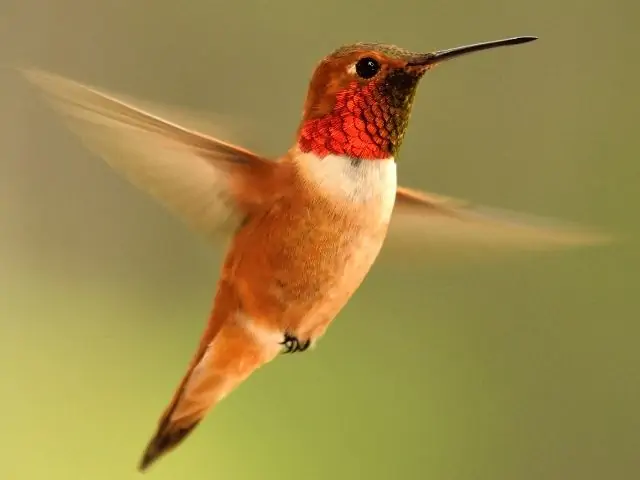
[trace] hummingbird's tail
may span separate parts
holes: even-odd
[[[155,434],[147,445],[138,467],[142,473],[161,457],[179,445],[194,430],[210,409],[242,382],[255,370],[275,357],[280,350],[278,342],[265,342],[264,336],[257,335],[247,322],[232,321],[226,322],[210,335],[206,334],[191,364],[187,373],[181,382],[172,400],[162,416]]]

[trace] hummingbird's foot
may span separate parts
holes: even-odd
[[[309,348],[311,344],[311,340],[307,340],[302,342],[294,336],[289,334],[285,334],[284,339],[281,343],[284,347],[283,353],[289,353],[304,352]]]

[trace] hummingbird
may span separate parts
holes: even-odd
[[[146,192],[213,243],[227,239],[226,251],[208,321],[198,345],[137,466],[141,472],[182,443],[216,404],[261,367],[283,353],[303,352],[314,346],[366,277],[384,245],[401,244],[404,250],[429,248],[431,238],[440,238],[444,244],[457,239],[506,247],[536,249],[601,243],[603,236],[577,228],[530,224],[500,215],[490,215],[472,204],[397,185],[397,161],[420,80],[434,67],[455,58],[490,49],[529,43],[537,37],[522,36],[423,53],[379,43],[359,43],[342,46],[319,61],[313,73],[293,145],[278,158],[269,158],[162,117],[104,91],[39,69],[22,69],[27,79],[39,88],[85,144],[139,189]]]

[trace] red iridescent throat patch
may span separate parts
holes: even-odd
[[[386,93],[384,87],[373,81],[365,85],[354,82],[337,94],[335,104],[331,112],[322,117],[308,120],[302,126],[298,141],[300,149],[304,152],[312,152],[321,158],[330,154],[347,156],[359,159],[386,159],[394,156],[400,144],[405,131],[411,102],[402,102],[398,106]]]

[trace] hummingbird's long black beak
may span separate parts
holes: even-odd
[[[422,55],[411,61],[406,65],[411,66],[428,66],[437,64],[445,61],[472,53],[499,47],[510,46],[522,44],[537,40],[536,36],[521,36],[510,38],[473,44],[429,53]]]

